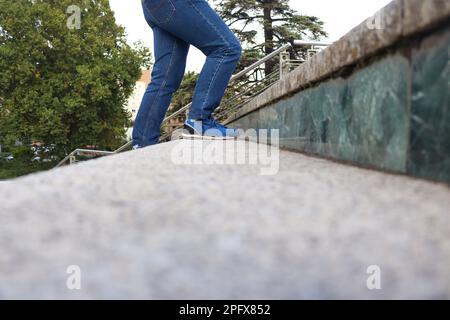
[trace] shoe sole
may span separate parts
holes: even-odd
[[[187,134],[182,134],[182,138],[184,139],[197,140],[209,140],[207,141],[216,140],[222,141],[229,140],[234,140],[238,138],[236,137],[229,137],[211,136],[206,136]]]

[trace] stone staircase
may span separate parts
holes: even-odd
[[[2,244],[0,259],[0,298],[39,298],[78,299],[83,298],[220,299],[375,298],[450,298],[450,222],[448,212],[450,205],[450,189],[446,186],[407,177],[357,168],[286,151],[280,151],[278,174],[261,176],[262,164],[226,165],[209,165],[181,164],[174,162],[175,150],[181,146],[198,149],[187,141],[176,141],[144,149],[90,161],[22,178],[0,185],[0,240]],[[366,285],[368,267],[378,265],[381,271],[381,290],[369,290]],[[69,275],[65,272],[70,265],[81,269],[81,290],[69,290],[66,285]],[[258,149],[249,146],[236,149],[236,154],[248,155]],[[212,144],[220,148],[220,142],[200,142],[205,149]]]
[[[357,299],[450,298],[450,258],[449,117],[448,63],[450,2],[438,0],[399,0],[392,3],[337,42],[279,80],[227,118],[234,127],[279,130],[281,149],[243,141],[230,142],[234,147],[218,142],[179,140],[135,151],[121,153],[17,179],[0,184],[0,243],[0,298],[76,299],[85,298],[210,299],[250,299],[353,298]],[[78,270],[79,290],[72,290],[72,270]],[[372,270],[378,271],[379,286],[372,287]],[[234,161],[220,163],[228,155]]]

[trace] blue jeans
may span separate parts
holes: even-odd
[[[158,143],[160,135],[160,128],[171,101],[173,95],[179,87],[184,76],[188,52],[191,44],[201,50],[207,58],[196,85],[191,108],[189,118],[198,120],[209,119],[214,111],[220,104],[231,77],[241,56],[242,48],[238,39],[219,16],[205,0],[142,0],[144,15],[154,34],[154,48],[155,62],[152,73],[152,78],[143,98],[133,129],[133,144],[142,147]]]

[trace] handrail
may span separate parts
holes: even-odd
[[[132,141],[128,141],[127,143],[114,151],[114,153],[119,153],[125,150],[129,147],[131,147],[132,143]]]
[[[291,48],[293,44],[288,44],[284,45],[258,61],[243,70],[232,76],[229,82],[229,84],[230,84],[237,80],[241,78],[250,72],[254,70],[266,62],[283,52]],[[178,110],[164,119],[163,124],[172,119],[187,111],[191,106],[192,102]]]
[[[74,151],[68,155],[56,165],[56,167],[60,167],[61,166],[68,160],[73,156],[75,155],[77,150]]]
[[[110,155],[115,153],[116,152],[106,151],[95,150],[85,149],[76,149],[68,155],[62,160],[60,161],[56,167],[58,167],[65,163],[68,160],[75,155],[79,153],[94,153],[100,155]]]
[[[295,40],[293,41],[293,45],[297,47],[310,46],[326,47],[331,45],[332,43],[332,42],[314,41]]]
[[[282,46],[263,58],[253,64],[235,75],[231,78],[230,83],[233,82],[238,79],[257,68],[261,65],[283,52],[291,48],[292,44],[289,43]]]
[[[279,55],[293,47],[317,46],[321,46],[325,47],[330,45],[332,43],[316,41],[311,41],[295,40],[290,43],[284,45],[274,51],[251,65],[243,70],[232,76],[228,84],[230,84],[241,78],[246,75],[250,72],[256,69],[271,59]],[[103,151],[80,149],[75,150],[64,158],[56,167],[58,167],[62,165],[72,157],[81,152],[87,152],[96,154],[101,155],[105,155],[116,154],[121,152],[131,147],[132,145],[132,141],[128,141],[128,142],[114,151]],[[188,111],[192,105],[192,102],[191,102],[165,118],[162,123],[162,125],[166,124],[169,121]]]

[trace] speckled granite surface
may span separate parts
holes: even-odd
[[[174,165],[171,156],[174,147],[183,142],[174,142],[35,175],[0,184],[0,298],[54,298],[67,299],[92,298],[209,299],[384,298],[450,298],[450,189],[443,185],[351,167],[284,151],[280,155],[280,172],[272,176],[260,176],[258,167],[249,165],[224,166],[220,165]],[[381,267],[382,290],[369,291],[366,286],[367,268],[370,264]],[[81,290],[70,291],[66,287],[68,265],[78,265],[81,269]]]

